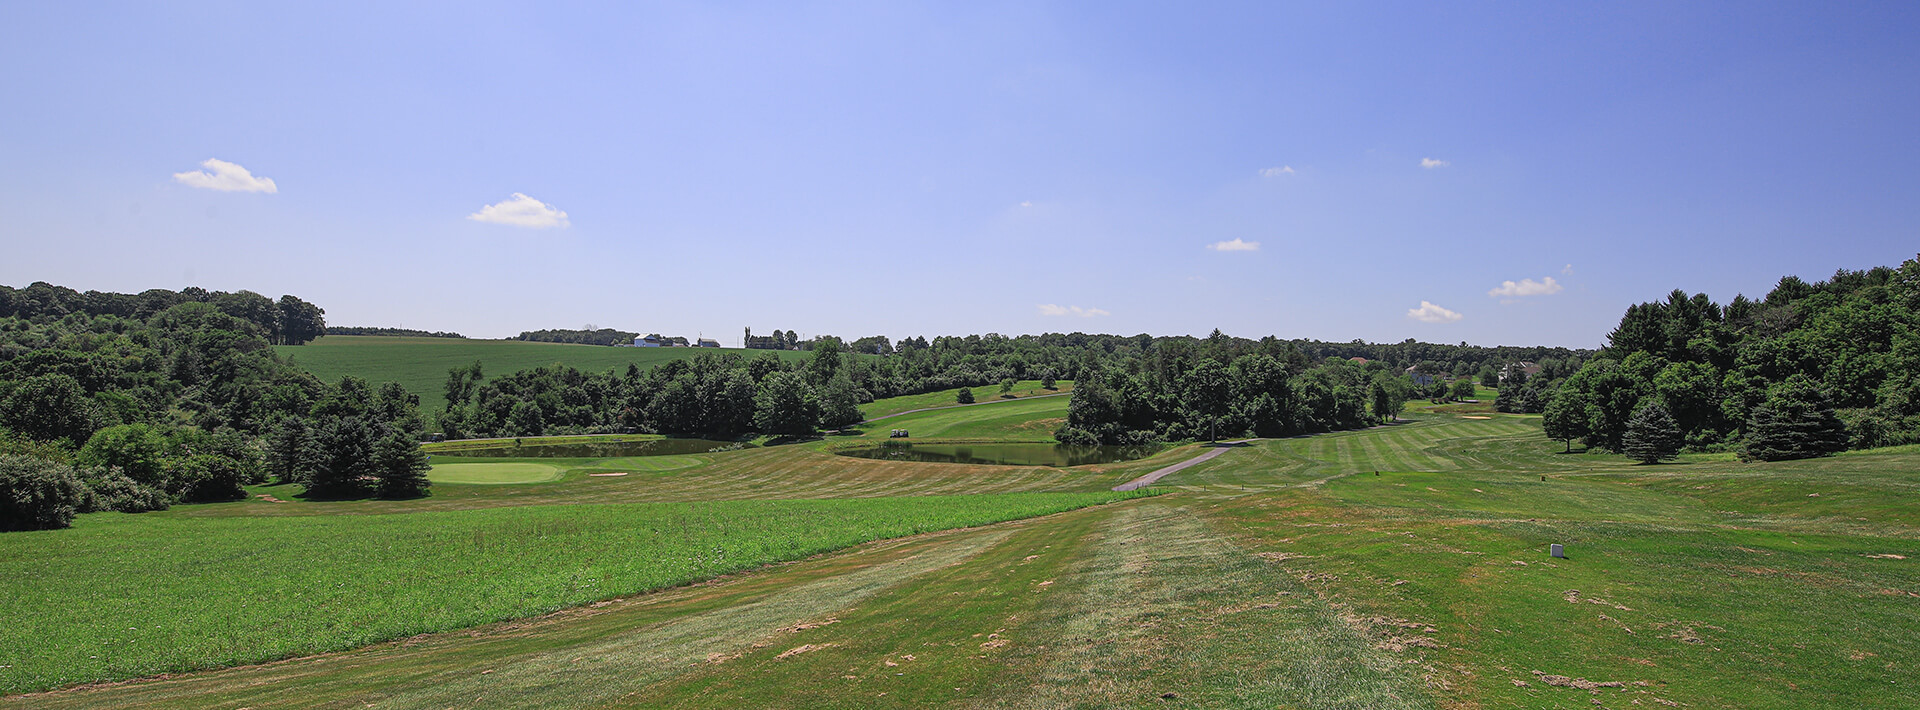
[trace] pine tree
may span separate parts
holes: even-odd
[[[1652,464],[1676,457],[1684,442],[1683,435],[1675,421],[1665,408],[1657,404],[1650,404],[1641,408],[1629,421],[1623,444],[1623,451],[1627,456],[1644,464]]]
[[[960,404],[971,404],[975,403],[975,398],[970,387],[962,386],[956,394],[956,402]]]
[[[420,450],[419,444],[402,429],[395,428],[375,445],[373,455],[374,472],[377,479],[376,495],[383,498],[411,498],[425,495],[431,483],[426,474],[430,469],[427,455]]]
[[[268,442],[267,468],[279,483],[306,482],[322,458],[313,430],[299,417],[287,417],[273,433]]]
[[[1788,460],[1825,456],[1847,449],[1849,436],[1825,393],[1802,376],[1795,376],[1780,386],[1767,401],[1752,411],[1747,429],[1747,440],[1742,453],[1746,458],[1767,461]]]

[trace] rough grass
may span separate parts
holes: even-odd
[[[15,692],[264,661],[540,614],[605,598],[686,583],[873,540],[1044,514],[1131,497],[1123,493],[932,497],[891,500],[763,501],[517,508],[388,516],[188,519],[110,514],[81,517],[73,529],[0,535],[0,577],[9,581],[0,603],[0,692]]]

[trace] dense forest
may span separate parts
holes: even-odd
[[[416,495],[424,491],[424,462],[416,442],[421,425],[412,410],[417,399],[396,386],[375,389],[353,378],[329,386],[273,354],[272,342],[302,343],[325,332],[324,311],[290,295],[274,301],[253,293],[151,290],[135,295],[72,290],[37,282],[23,290],[0,287],[0,530],[64,527],[75,513],[102,510],[133,512],[163,508],[178,502],[229,500],[244,496],[242,486],[263,481],[272,470],[320,488],[342,479],[328,494]],[[275,457],[267,439],[303,418],[317,425],[291,458]],[[328,458],[326,453],[353,450],[368,454],[348,465]]]
[[[1815,284],[1789,275],[1761,300],[1737,296],[1723,306],[1705,295],[1676,290],[1664,300],[1630,306],[1602,352],[1547,392],[1544,424],[1550,437],[1569,442],[1581,438],[1589,447],[1625,453],[1635,444],[1635,420],[1644,434],[1668,437],[1674,442],[1635,458],[1658,460],[1679,451],[1737,451],[1747,458],[1767,460],[1824,455],[1846,449],[1920,442],[1920,258],[1898,266],[1839,272]]]

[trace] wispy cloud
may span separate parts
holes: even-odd
[[[1565,265],[1561,271],[1562,275],[1571,275],[1575,272],[1573,267],[1570,263]]]
[[[1040,304],[1038,308],[1041,315],[1046,316],[1064,316],[1087,317],[1106,316],[1111,314],[1107,311],[1097,308],[1082,308],[1078,306],[1062,306],[1054,304]]]
[[[1207,248],[1211,250],[1227,252],[1228,251],[1257,251],[1260,247],[1260,242],[1255,241],[1251,242],[1238,238],[1232,240],[1216,242],[1208,245]]]
[[[1488,292],[1488,296],[1505,297],[1551,295],[1564,289],[1553,277],[1549,276],[1542,281],[1537,282],[1530,278],[1525,278],[1518,282],[1508,280],[1503,282],[1501,286],[1492,289]]]
[[[566,213],[538,200],[521,193],[514,193],[507,200],[482,207],[479,212],[467,216],[468,220],[540,229],[570,226]]]
[[[174,173],[173,180],[192,187],[222,191],[277,193],[277,187],[273,179],[255,176],[245,168],[235,163],[210,158],[200,165],[206,170]]]
[[[1407,316],[1427,323],[1443,323],[1459,321],[1464,317],[1459,313],[1430,302],[1423,300],[1418,308],[1408,309]]]
[[[1272,178],[1296,173],[1290,166],[1281,166],[1279,167],[1272,167],[1261,169],[1258,173],[1263,177]]]
[[[1019,206],[1024,207],[1032,207],[1034,203],[1031,201],[1022,201]]]
[[[1450,161],[1441,160],[1432,158],[1423,158],[1420,163],[1421,167],[1425,169],[1432,169],[1450,166]]]

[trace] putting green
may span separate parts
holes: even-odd
[[[544,482],[558,479],[565,469],[555,465],[527,462],[501,462],[497,463],[454,463],[434,465],[428,474],[428,479],[435,483],[466,484],[516,484]]]

